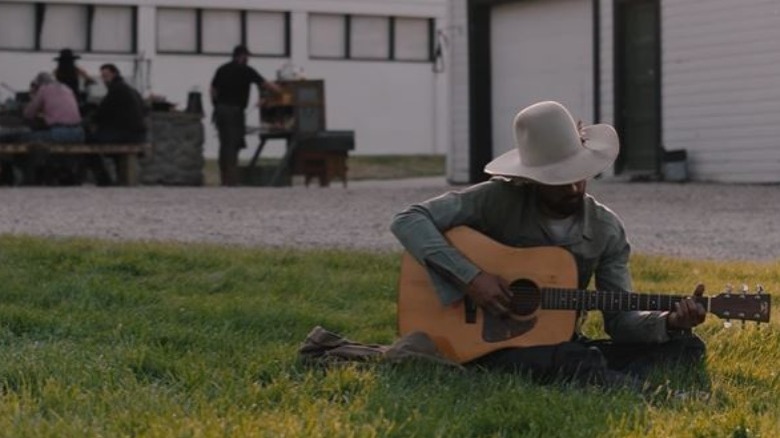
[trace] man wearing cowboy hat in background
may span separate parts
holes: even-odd
[[[512,317],[508,308],[511,295],[507,280],[480,270],[446,240],[442,233],[457,226],[468,226],[503,244],[518,247],[559,246],[571,251],[577,263],[579,288],[585,288],[594,275],[599,290],[631,290],[631,278],[628,266],[630,250],[622,223],[613,212],[586,193],[586,181],[611,166],[619,151],[619,138],[611,126],[603,124],[580,127],[560,103],[548,101],[534,104],[519,112],[514,121],[516,148],[498,157],[484,168],[494,179],[459,191],[453,191],[410,207],[395,216],[391,229],[402,244],[428,271],[443,305],[453,304],[467,295],[484,310],[503,317]],[[672,312],[604,312],[605,330],[612,340],[592,341],[578,333],[572,341],[557,345],[497,350],[477,359],[473,363],[494,369],[526,371],[541,377],[565,376],[612,383],[638,385],[657,364],[671,362],[691,365],[703,359],[705,345],[699,338],[691,334],[690,329],[704,321],[705,310],[691,299],[686,299]],[[695,295],[703,295],[704,285],[697,285]]]
[[[58,81],[68,86],[73,92],[76,97],[78,102],[82,105],[86,100],[86,94],[82,88],[82,80],[85,86],[94,84],[95,80],[84,70],[76,65],[75,61],[81,58],[77,55],[69,48],[65,48],[60,51],[58,56],[53,60],[57,61],[57,66],[53,73]]]

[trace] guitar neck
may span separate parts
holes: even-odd
[[[687,297],[681,295],[649,294],[622,292],[597,291],[573,289],[542,288],[541,308],[552,310],[574,310],[585,311],[589,310],[614,311],[671,311],[675,310],[675,304]],[[710,309],[710,297],[694,297],[709,313]]]

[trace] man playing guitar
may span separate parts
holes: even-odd
[[[444,237],[446,232],[456,227],[467,226],[506,246],[518,248],[552,246],[565,248],[575,257],[577,287],[583,290],[594,276],[597,290],[632,291],[629,264],[630,247],[621,222],[617,215],[586,193],[586,181],[611,166],[618,154],[619,142],[615,129],[605,123],[581,127],[560,103],[547,101],[535,104],[520,111],[514,120],[515,148],[492,161],[485,168],[492,180],[458,191],[453,191],[410,207],[395,216],[391,229],[410,254],[426,271],[442,306],[449,306],[468,299],[487,315],[504,320],[519,318],[512,310],[511,280],[481,269]],[[706,310],[696,298],[703,296],[704,286],[699,284],[693,295],[675,302],[668,311],[604,311],[605,329],[611,340],[589,340],[580,334],[581,317],[571,341],[556,344],[497,349],[466,362],[494,369],[527,371],[540,376],[564,376],[609,384],[615,381],[639,383],[659,363],[675,363],[691,366],[701,361],[706,350],[703,341],[691,333],[691,329],[705,321]]]

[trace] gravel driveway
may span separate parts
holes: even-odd
[[[353,182],[346,190],[338,185],[325,189],[317,187],[267,188],[174,188],[152,187],[130,188],[13,188],[0,190],[0,233],[25,234],[45,236],[83,236],[113,239],[132,239],[307,247],[337,247],[388,250],[401,249],[387,229],[393,214],[410,203],[428,198],[450,189],[441,178],[411,180]],[[780,258],[780,186],[771,186],[596,182],[590,184],[589,190],[623,218],[635,251],[697,258],[767,260]]]

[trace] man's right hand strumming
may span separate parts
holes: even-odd
[[[501,277],[481,271],[469,284],[466,293],[474,300],[475,304],[492,313],[500,317],[508,317],[510,313],[512,294],[509,287],[509,283]]]

